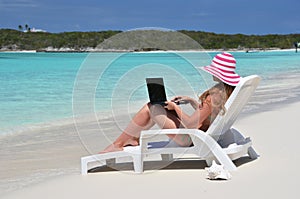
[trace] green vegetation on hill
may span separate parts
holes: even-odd
[[[89,47],[93,48],[106,39],[122,31],[113,31],[91,32],[70,32],[58,33],[36,32],[23,32],[15,30],[7,29],[0,29],[0,48],[4,49],[15,50],[43,50],[49,47],[56,48],[71,48],[76,50],[80,50]]]
[[[220,49],[243,48],[253,48],[266,49],[275,48],[286,49],[294,47],[294,42],[300,42],[300,34],[293,34],[281,35],[277,34],[259,35],[254,35],[232,34],[219,34],[197,31],[189,31],[183,30],[179,31],[187,35],[202,45],[206,49]]]
[[[94,48],[103,41],[121,32],[122,31],[111,31],[113,30],[96,32],[70,32],[58,33],[36,32],[25,32],[9,29],[0,29],[0,49],[5,50],[42,50],[54,48],[57,49],[67,48],[80,51],[89,48]],[[300,42],[300,34],[293,34],[281,35],[277,34],[261,35],[226,34],[219,34],[207,32],[197,31],[180,30],[180,32],[190,37],[196,41],[205,49],[249,49],[254,48],[265,49],[276,48],[285,49],[294,47],[294,42]]]

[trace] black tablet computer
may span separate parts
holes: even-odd
[[[151,104],[159,104],[164,106],[166,101],[167,101],[165,89],[163,78],[159,78],[161,77],[157,78],[146,78],[147,87],[148,91],[149,99]]]

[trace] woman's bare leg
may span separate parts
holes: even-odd
[[[103,153],[123,150],[123,147],[128,145],[137,146],[141,131],[149,129],[156,124],[163,129],[174,129],[182,127],[181,122],[177,115],[175,111],[169,111],[165,109],[160,105],[155,105],[145,104],[140,110],[134,117],[131,121],[126,128],[116,140],[102,151],[99,153]],[[191,142],[188,135],[179,135],[171,134],[167,135],[177,143],[183,146],[191,145]]]
[[[145,104],[133,118],[121,134],[112,144],[107,147],[102,151],[99,153],[104,153],[108,152],[117,151],[123,150],[123,147],[129,145],[135,146],[139,144],[138,140],[140,136],[140,131],[149,129],[155,124],[152,120],[150,116],[150,109],[151,105],[149,104]]]
[[[155,107],[153,106],[151,111],[151,115],[152,119],[160,128],[164,129],[168,129],[185,128],[182,124],[175,111],[168,111],[165,109],[161,107]],[[167,136],[173,140],[178,144],[182,146],[189,146],[193,143],[192,142],[189,135],[181,134],[168,134]]]

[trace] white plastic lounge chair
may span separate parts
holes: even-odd
[[[151,155],[157,154],[161,155],[162,160],[173,161],[173,154],[195,154],[198,158],[206,160],[207,164],[210,165],[214,159],[215,160],[224,165],[225,169],[234,170],[237,168],[232,161],[239,158],[248,153],[252,159],[259,157],[252,147],[252,144],[250,139],[243,136],[240,132],[233,128],[231,128],[238,115],[249,100],[259,83],[260,79],[257,75],[242,78],[242,79],[236,87],[230,97],[225,104],[226,112],[224,115],[218,115],[217,117],[206,132],[201,131],[197,129],[166,129],[141,131],[140,146],[132,147],[124,147],[123,151],[114,152],[83,157],[81,159],[81,172],[83,175],[87,173],[89,163],[102,163],[105,161],[107,166],[112,165],[120,158],[131,156],[133,163],[135,173],[143,173],[143,162],[145,158]],[[167,134],[189,134],[191,137],[194,145],[190,147],[181,147],[170,141],[153,142],[153,140],[165,140]]]
[[[226,170],[236,170],[236,165],[231,161],[248,154],[252,160],[258,157],[258,155],[253,148],[250,138],[246,138],[237,130],[231,127],[232,126],[240,112],[247,103],[258,85],[260,81],[260,77],[256,75],[252,75],[241,79],[240,83],[236,87],[225,105],[226,111],[224,115],[218,115],[217,117],[206,132],[196,129],[166,129],[142,131],[140,139],[141,153],[141,163],[143,164],[145,158],[151,155],[160,154],[163,160],[173,161],[173,154],[179,154],[181,157],[189,154],[193,154],[199,158],[205,160],[209,167],[214,160],[223,165]],[[153,139],[157,140],[160,136],[166,137],[166,134],[187,134],[191,136],[194,145],[190,147],[180,147],[172,142],[153,142]],[[143,170],[143,165],[138,168]],[[163,143],[163,146],[158,146],[162,144]]]

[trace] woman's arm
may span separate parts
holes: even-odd
[[[197,128],[197,129],[201,127],[205,119],[210,116],[212,110],[208,103],[203,103],[203,106],[197,106],[194,113],[191,115],[189,115],[183,112],[181,108],[173,102],[169,101],[168,100],[166,107],[168,110],[175,110],[178,116],[181,120],[181,121],[186,128]]]
[[[194,99],[187,96],[178,96],[174,97],[171,101],[177,104],[185,104],[190,103],[192,107],[196,110],[200,105],[197,100]]]

